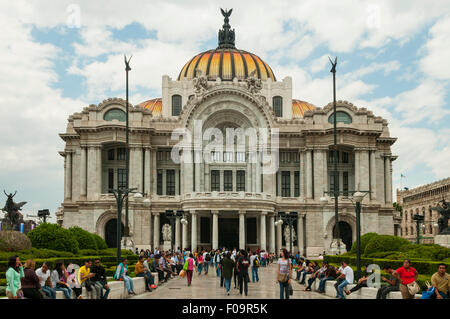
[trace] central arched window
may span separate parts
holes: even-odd
[[[126,113],[123,111],[119,109],[111,109],[104,114],[104,120],[108,121],[117,120],[123,122],[127,121],[126,120]]]
[[[276,117],[282,117],[282,113],[283,101],[281,96],[274,96],[273,99],[273,109]]]
[[[182,97],[179,95],[173,95],[172,98],[172,116],[179,116],[181,112],[182,102]]]
[[[337,111],[336,114],[337,114],[336,118],[336,122],[338,123],[351,124],[352,122],[352,120],[351,116],[347,113],[342,111]],[[331,114],[328,119],[328,122],[331,124],[335,123],[334,122],[334,114]]]

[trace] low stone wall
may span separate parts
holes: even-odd
[[[378,288],[363,287],[357,291],[345,296],[346,299],[376,299]],[[337,294],[335,287],[336,281],[332,280],[326,281],[325,290],[325,295],[335,298]],[[387,294],[387,299],[403,299],[400,291],[396,292],[391,292]],[[316,279],[310,288],[314,291],[318,290],[319,284],[319,279]],[[348,284],[345,289],[349,290],[357,285],[356,284]],[[421,299],[421,294],[416,294],[414,299]],[[305,284],[311,276],[312,275],[306,275]]]

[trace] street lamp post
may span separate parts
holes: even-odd
[[[361,253],[360,248],[361,228],[360,221],[361,207],[361,203],[363,199],[369,192],[358,192],[360,191],[353,193],[353,199],[355,200],[356,218],[356,244],[357,266],[357,277],[358,281],[361,277]]]
[[[176,218],[181,218],[181,223],[183,224],[187,224],[187,222],[185,218],[184,217],[184,211],[182,210],[178,210],[175,212],[172,210],[166,210],[165,212],[165,216],[169,219],[171,226],[171,249],[172,253],[174,252],[175,232],[175,224]]]
[[[281,225],[284,223],[285,223],[289,226],[290,236],[290,249],[289,253],[292,254],[292,246],[293,242],[292,237],[292,230],[294,222],[297,221],[298,215],[298,213],[296,212],[291,212],[288,214],[287,214],[284,212],[280,212],[279,211],[278,216],[280,219],[276,222],[275,223],[276,226]]]
[[[131,68],[129,64],[132,56],[127,60],[126,55],[124,57],[125,63],[126,69],[125,67],[126,75],[126,155],[125,159],[126,173],[126,188],[129,189],[129,97],[128,74],[130,70],[131,72]],[[129,208],[128,195],[125,199],[125,223],[124,236],[127,237],[129,236]]]
[[[420,244],[420,225],[423,221],[424,223],[424,216],[419,214],[415,214],[414,216],[413,214],[413,220],[417,221],[416,222],[416,244]]]
[[[128,194],[133,192],[136,189],[123,188],[119,188],[117,189],[110,189],[109,191],[113,192],[114,195],[116,200],[117,206],[117,260],[117,264],[121,263],[120,262],[121,256],[121,236],[122,238],[121,229],[121,223],[122,209],[124,200],[128,198]]]

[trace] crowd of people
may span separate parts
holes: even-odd
[[[186,278],[188,287],[192,285],[194,271],[200,279],[202,275],[207,275],[210,271],[214,272],[228,296],[233,282],[241,295],[248,296],[248,284],[259,281],[258,269],[274,263],[277,257],[276,283],[280,286],[280,299],[288,299],[293,293],[291,282],[294,280],[305,286],[304,292],[312,291],[312,285],[318,281],[317,292],[324,294],[327,280],[335,281],[336,298],[343,299],[367,285],[369,277],[368,264],[364,265],[361,277],[356,282],[353,270],[344,260],[338,269],[322,258],[317,261],[309,260],[297,253],[292,255],[285,249],[281,249],[278,256],[263,250],[250,251],[224,248],[216,250],[201,249],[193,252],[187,250],[163,251],[156,248],[152,251],[148,250],[135,251],[139,258],[134,268],[135,277],[144,277],[146,291],[150,292],[157,287],[153,273],[158,276],[158,285],[162,285],[170,279],[178,276]],[[35,261],[29,258],[23,266],[18,256],[11,256],[8,261],[6,294],[8,298],[19,299],[24,297],[32,299],[56,299],[56,291],[61,291],[67,299],[75,298],[82,299],[82,288],[86,290],[89,297],[93,299],[107,299],[110,292],[106,271],[99,258],[92,260],[86,259],[82,268],[69,262],[66,266],[62,261],[56,262],[52,270],[49,263],[45,262],[37,270]],[[421,289],[417,283],[418,273],[409,260],[405,258],[402,267],[395,269],[389,265],[383,267],[389,278],[381,276],[383,284],[377,291],[376,299],[386,299],[390,292],[400,291],[403,299],[413,299]],[[449,299],[450,276],[447,272],[447,265],[439,264],[437,271],[431,277],[430,287],[426,290],[429,298]],[[113,279],[123,281],[129,296],[135,295],[133,283],[128,268],[128,261],[125,256],[116,268]],[[356,283],[354,287],[347,290],[347,286]],[[310,277],[306,280],[308,273]]]

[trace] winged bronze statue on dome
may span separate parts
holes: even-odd
[[[28,202],[23,202],[15,203],[13,200],[14,196],[17,194],[17,190],[13,195],[12,193],[8,194],[4,191],[4,193],[7,197],[7,200],[3,209],[2,209],[5,213],[6,211],[5,219],[6,223],[6,227],[12,230],[19,230],[20,224],[23,219],[23,217],[21,213],[20,212],[21,208]]]

